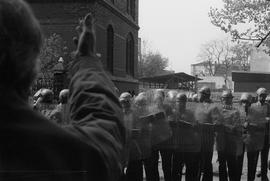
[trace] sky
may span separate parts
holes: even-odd
[[[143,41],[146,41],[147,49],[160,52],[165,57],[169,58],[169,68],[177,72],[184,72],[190,74],[191,69],[190,65],[193,63],[199,63],[198,56],[202,45],[209,41],[217,39],[224,39],[228,36],[218,28],[211,24],[208,14],[211,6],[220,8],[223,5],[222,0],[204,0],[194,1],[184,0],[186,1],[178,0],[139,0],[139,27],[140,25],[139,36]]]

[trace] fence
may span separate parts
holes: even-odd
[[[59,94],[62,89],[67,88],[67,80],[65,74],[66,73],[57,73],[56,75],[55,73],[53,77],[46,78],[42,77],[43,78],[38,78],[34,83],[31,88],[31,95],[33,96],[36,92],[42,88],[46,88],[52,90],[54,93],[54,98],[57,99]]]

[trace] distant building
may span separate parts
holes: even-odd
[[[267,89],[268,90],[270,90],[270,73],[268,72],[237,72],[237,71],[232,73],[232,79],[234,83],[234,91],[237,92],[251,92],[255,93],[258,88],[263,87]]]
[[[234,64],[227,70],[225,65],[223,64],[217,64],[206,62],[199,62],[201,63],[191,64],[191,75],[194,75],[192,76],[198,75],[199,77],[208,76],[223,76],[227,74],[229,76],[231,76],[231,72],[234,71],[239,71],[243,69],[243,67],[239,64]],[[247,67],[245,71],[249,71],[250,67]]]
[[[144,77],[139,79],[140,81],[140,90],[149,89],[158,89],[156,88],[163,89],[178,89],[188,91],[196,91],[197,87],[197,81],[199,80],[201,80],[196,77],[189,75],[183,72],[178,72],[180,73],[175,73],[160,75],[148,77]]]
[[[199,77],[203,80],[198,81],[198,88],[200,88],[204,86],[208,86],[211,90],[220,90],[228,88],[232,89],[233,87],[232,81],[230,76],[229,78],[228,76],[227,82],[225,82],[225,78],[222,76],[206,76],[204,77]],[[227,86],[227,87],[225,86],[226,84]]]
[[[234,91],[237,92],[249,92],[254,93],[257,89],[261,87],[265,87],[266,89],[270,90],[270,56],[263,51],[263,47],[259,47],[261,48],[254,48],[251,54],[250,59],[250,72],[236,71],[235,70],[232,74],[232,78],[234,85]]]
[[[195,76],[196,75],[200,77],[206,76],[210,75],[209,70],[210,66],[208,62],[199,62],[201,63],[191,64],[191,75]]]
[[[97,46],[97,51],[106,69],[120,92],[131,91],[138,92],[137,68],[138,60],[138,32],[139,28],[138,23],[138,0],[25,0],[29,2],[33,9],[35,14],[41,23],[45,36],[48,36],[54,33],[58,34],[67,42],[67,46],[71,50],[75,49],[72,38],[77,35],[75,28],[78,24],[78,20],[86,15],[87,13],[92,12],[96,20]]]
[[[241,65],[237,64],[232,65],[229,70],[227,70],[225,65],[221,64],[215,64],[207,62],[199,62],[201,63],[192,64],[191,67],[191,75],[196,76],[196,75],[203,80],[198,81],[198,88],[202,87],[203,86],[207,86],[211,88],[213,90],[218,90],[227,89],[225,88],[233,89],[233,84],[231,75],[233,70],[234,71],[238,71],[242,69]],[[227,73],[227,80],[225,80],[225,79]],[[250,66],[246,68],[249,70]],[[209,71],[211,70],[212,72]]]

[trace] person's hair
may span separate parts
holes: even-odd
[[[26,92],[29,88],[35,77],[37,73],[37,57],[40,51],[42,43],[42,35],[40,26],[31,9],[28,4],[21,0],[1,0],[0,3],[0,83],[0,90],[10,89],[15,90],[20,93]]]

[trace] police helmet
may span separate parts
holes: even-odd
[[[159,95],[162,96],[163,100],[165,97],[165,93],[163,89],[158,89],[155,91],[155,95]]]
[[[233,95],[231,90],[224,90],[222,93],[221,97],[224,98],[233,98]]]
[[[178,93],[176,90],[170,90],[169,92],[168,90],[167,96],[167,100],[170,101],[174,101],[175,100]]]
[[[53,103],[53,101],[54,95],[52,90],[48,89],[42,89],[41,92],[41,103]]]
[[[147,104],[147,97],[145,92],[140,93],[136,98],[135,96],[134,103],[138,106],[146,106]]]
[[[243,93],[240,98],[240,101],[247,101],[251,102],[252,100],[252,95],[248,93]]]
[[[178,93],[176,96],[176,101],[179,102],[186,102],[187,101],[187,97],[185,93]]]
[[[199,93],[209,95],[211,94],[211,91],[209,87],[205,86],[203,86],[199,91]]]
[[[125,92],[121,94],[119,98],[120,103],[122,101],[130,101],[132,99],[132,95],[130,93],[126,92]]]
[[[195,102],[199,101],[198,100],[198,94],[194,94],[192,97],[192,101]]]
[[[64,89],[60,91],[59,95],[59,99],[62,104],[66,104],[68,99],[69,93],[69,89]]]
[[[263,94],[267,95],[267,90],[264,88],[260,88],[256,91],[257,95],[262,95]]]

